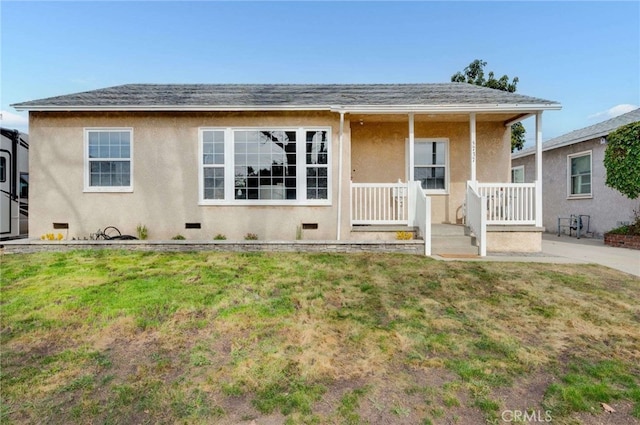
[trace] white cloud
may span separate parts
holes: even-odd
[[[18,127],[18,129],[25,129],[28,125],[28,120],[27,116],[22,115],[14,113],[4,110],[0,110],[0,126],[7,128],[13,128]]]
[[[629,112],[638,108],[638,105],[626,104],[621,104],[613,107],[607,110],[596,113],[589,116],[588,115],[588,119],[592,121],[598,121],[598,122],[610,119],[615,117]]]

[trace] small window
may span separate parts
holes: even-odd
[[[29,179],[29,173],[20,173],[20,198],[24,199],[28,199]]]
[[[101,129],[99,130],[86,130],[85,134],[86,146],[86,154],[85,189],[89,191],[117,192],[132,191],[132,131],[128,129]]]
[[[591,181],[592,159],[591,151],[569,155],[568,158],[567,170],[568,180],[568,197],[573,198],[589,197],[592,195],[591,188]]]
[[[520,166],[513,167],[511,170],[511,182],[514,183],[524,183],[525,180],[524,175],[524,165],[520,165]]]
[[[5,181],[6,183],[6,173],[7,175],[6,167],[7,169],[6,158],[4,157],[0,157],[0,182],[4,183]]]
[[[446,193],[448,190],[448,142],[444,139],[424,139],[415,141],[414,152],[414,179],[421,182],[422,188],[431,193]]]

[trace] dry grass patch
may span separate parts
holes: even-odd
[[[585,422],[585,414],[600,418],[599,402],[622,406],[618,423],[634,423],[640,416],[640,305],[640,280],[602,267],[511,263],[444,263],[407,255],[261,254],[200,253],[184,254],[81,251],[66,253],[2,256],[1,419],[3,423],[244,423],[434,423],[474,424],[499,421],[501,412],[508,409],[549,409],[556,423]]]

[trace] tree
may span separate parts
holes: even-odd
[[[606,185],[618,191],[630,199],[637,199],[640,195],[640,122],[634,122],[621,127],[610,133],[607,138],[608,144],[605,153],[604,163],[606,170]]]
[[[451,77],[451,82],[462,82],[509,92],[515,92],[519,81],[518,77],[514,77],[510,82],[508,76],[504,75],[497,80],[493,71],[488,72],[488,78],[485,78],[484,68],[488,62],[476,59],[467,66],[462,72],[458,72]],[[511,126],[511,151],[520,150],[524,148],[525,134],[525,129],[522,123],[517,123]]]

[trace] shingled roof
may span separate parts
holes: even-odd
[[[558,102],[462,83],[444,83],[440,84],[202,84],[130,84],[24,102],[11,105],[18,110],[220,110],[271,110],[278,109],[301,110],[320,110],[345,111],[378,109],[395,110],[464,110],[502,111],[560,109]]]
[[[542,145],[542,150],[547,151],[605,136],[622,126],[632,123],[640,121],[640,108],[629,112],[591,126],[579,129],[549,140]],[[513,159],[527,156],[535,153],[535,147],[530,147],[521,151],[512,154]]]

